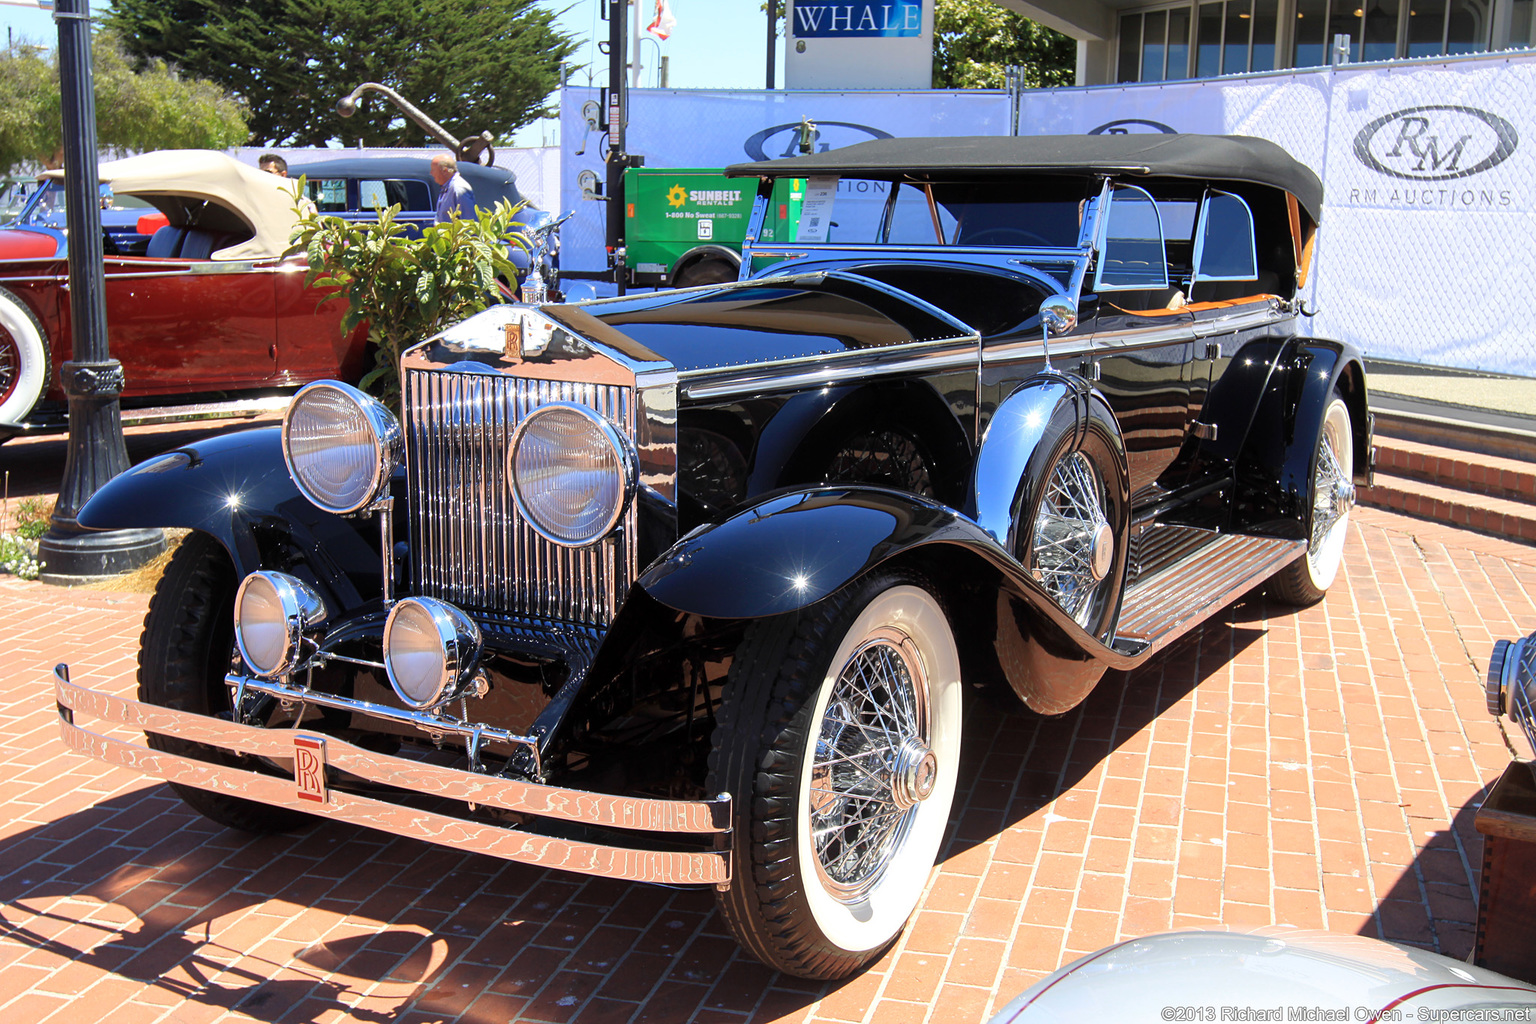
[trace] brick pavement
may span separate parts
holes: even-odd
[[[53,663],[68,660],[78,681],[130,691],[144,595],[57,590],[0,576],[0,1020],[13,1021],[455,1021],[876,1022],[981,1021],[1036,978],[1078,955],[1118,939],[1172,928],[1285,924],[1388,937],[1464,958],[1471,946],[1480,845],[1472,813],[1511,755],[1503,733],[1482,707],[1481,676],[1492,641],[1535,629],[1536,549],[1372,509],[1357,509],[1342,579],[1324,603],[1296,614],[1250,595],[1147,668],[1107,678],[1081,709],[1045,721],[971,702],[953,836],[909,931],[868,973],[828,986],[776,975],[739,954],[704,894],[590,880],[465,855],[327,822],[291,836],[251,838],[203,822],[160,783],[63,752],[46,681]]]

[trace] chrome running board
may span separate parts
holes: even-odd
[[[1126,592],[1117,628],[1115,646],[1119,652],[1140,659],[1166,647],[1223,607],[1306,553],[1307,541],[1202,531],[1205,541],[1182,551],[1177,564],[1137,580]],[[1169,527],[1178,531],[1181,548],[1189,544],[1191,531],[1184,527]]]

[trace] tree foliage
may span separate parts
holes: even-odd
[[[503,138],[548,112],[544,100],[557,87],[560,66],[577,44],[554,26],[554,13],[536,7],[537,0],[197,0],[115,0],[106,22],[120,31],[130,52],[141,60],[162,60],[220,84],[248,104],[252,135],[264,145],[319,146],[336,139],[348,145],[390,146],[427,144],[427,135],[378,94],[369,93],[356,114],[344,120],[335,111],[335,102],[369,80],[392,88],[460,139],[486,131]]]
[[[248,135],[241,106],[210,81],[182,77],[161,61],[146,62],[136,71],[113,32],[98,32],[91,38],[97,141],[102,148],[130,151],[176,148],[224,149],[244,143]],[[7,173],[26,163],[57,167],[62,158],[61,86],[57,52],[14,43],[0,52],[0,165]]]
[[[515,227],[516,208],[502,201],[492,210],[480,209],[476,219],[454,219],[424,228],[418,238],[410,238],[397,220],[398,204],[381,211],[376,222],[353,222],[309,212],[300,214],[288,253],[304,252],[308,258],[307,286],[334,290],[320,301],[342,300],[349,306],[340,326],[344,335],[366,321],[376,361],[359,385],[397,409],[399,404],[399,358],[405,348],[486,307],[498,292],[498,278],[514,281],[515,269],[508,255],[510,245],[530,249],[529,240]]]
[[[989,0],[936,0],[933,70],[933,88],[1002,88],[1005,84],[1005,67],[1016,64],[1024,68],[1024,84],[1030,88],[1073,85],[1075,78],[1076,48],[1072,38],[1042,26]]]

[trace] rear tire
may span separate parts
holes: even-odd
[[[738,280],[739,269],[723,259],[702,259],[686,266],[674,276],[673,287],[682,288],[733,282]]]
[[[12,292],[0,287],[0,424],[14,425],[22,423],[43,394],[49,375],[49,348],[40,323],[23,302]]]
[[[176,549],[149,603],[139,661],[139,700],[144,703],[213,717],[230,711],[230,701],[224,678],[231,666],[234,649],[233,605],[237,584],[234,567],[223,547],[207,534],[193,533]],[[314,820],[308,814],[170,782],[170,786],[193,810],[226,827],[257,833],[290,831]],[[255,763],[232,753],[166,735],[148,734],[150,747],[174,755],[250,770]]]
[[[1342,559],[1342,550],[1347,539],[1349,514],[1356,498],[1353,483],[1353,437],[1350,413],[1342,397],[1335,392],[1320,426],[1314,452],[1307,510],[1308,550],[1304,556],[1294,561],[1272,579],[1270,591],[1280,601],[1299,606],[1310,605],[1322,599],[1336,578]]]
[[[878,570],[807,609],[754,623],[736,653],[710,756],[710,786],[734,797],[733,883],[717,898],[722,915],[742,945],[765,964],[803,978],[843,978],[875,958],[898,936],[923,894],[946,830],[960,759],[962,687],[956,646],[946,612],[924,583],[904,573]]]

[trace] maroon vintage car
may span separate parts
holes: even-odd
[[[304,287],[305,258],[283,256],[295,218],[293,183],[208,151],[163,151],[102,164],[101,177],[115,195],[136,197],[154,207],[167,223],[153,231],[145,256],[105,256],[107,317],[111,355],[122,363],[126,378],[123,401],[125,423],[249,411],[286,402],[286,391],[318,378],[356,379],[362,373],[365,335],[359,330],[344,338],[339,326],[345,307],[340,301],[317,305],[318,293]],[[59,429],[67,425],[59,367],[71,357],[72,344],[66,261],[60,256],[0,259],[0,440],[21,433]]]

